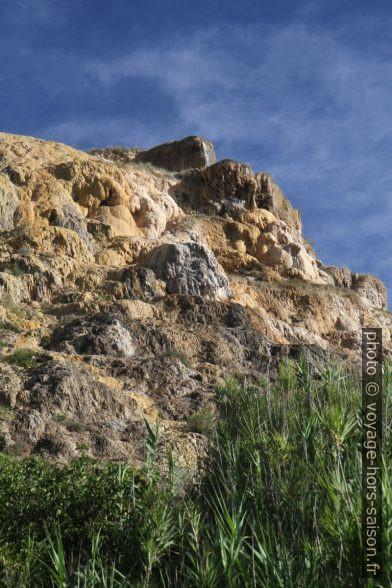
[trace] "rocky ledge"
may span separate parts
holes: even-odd
[[[382,327],[385,353],[390,355],[392,320],[386,309],[386,289],[373,275],[358,275],[345,268],[324,266],[303,236],[300,216],[267,172],[254,173],[248,164],[227,160],[217,162],[212,144],[201,137],[191,137],[148,150],[113,148],[82,152],[61,144],[28,137],[0,134],[0,449],[19,455],[40,454],[62,461],[83,453],[106,460],[125,460],[139,466],[144,461],[145,423],[160,420],[162,447],[171,445],[180,463],[195,471],[208,443],[202,432],[193,429],[191,415],[206,407],[213,415],[212,387],[232,375],[257,381],[263,373],[273,376],[281,358],[306,354],[316,371],[330,354],[343,356],[355,367],[359,362],[361,326]]]

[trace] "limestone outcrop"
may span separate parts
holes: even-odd
[[[138,152],[135,156],[135,161],[139,162],[150,163],[155,166],[171,171],[180,171],[192,168],[203,169],[215,163],[216,159],[214,148],[211,142],[197,136],[190,136],[178,141],[162,144],[145,151]]]
[[[124,460],[142,465],[146,432],[145,421],[160,419],[163,440],[184,455],[184,463],[192,469],[205,449],[206,439],[189,428],[188,417],[204,407],[214,411],[212,387],[232,375],[257,382],[262,374],[273,376],[281,359],[306,354],[316,372],[330,354],[347,358],[354,370],[360,359],[360,335],[362,326],[382,327],[385,356],[391,355],[392,321],[383,284],[375,276],[354,274],[350,269],[323,265],[303,236],[300,216],[267,172],[254,173],[248,164],[227,160],[216,162],[212,144],[199,137],[190,137],[145,151],[135,148],[104,148],[85,153],[55,142],[0,133],[0,449],[19,455],[41,454],[56,460],[69,459],[83,452],[100,459]]]
[[[211,297],[223,300],[230,296],[230,291],[228,279],[218,264],[213,253],[204,246],[195,242],[168,244],[162,245],[153,250],[139,260],[140,264],[153,270],[156,275],[166,283],[167,293],[174,293],[189,294],[194,296]]]
[[[202,170],[190,170],[184,174],[178,197],[185,208],[212,215],[229,215],[238,220],[244,212],[262,209],[269,211],[277,218],[289,225],[292,231],[301,232],[301,223],[299,211],[293,208],[269,174],[265,173],[254,174],[252,168],[247,164],[229,160],[222,160]]]

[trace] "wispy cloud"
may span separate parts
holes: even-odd
[[[149,129],[135,118],[124,116],[116,117],[102,117],[98,120],[88,120],[79,118],[42,128],[36,133],[39,137],[61,142],[76,148],[82,145],[89,145],[91,148],[117,145],[124,146],[141,146],[147,143],[153,145],[158,144],[162,139],[165,129],[156,124],[154,128]]]
[[[254,160],[261,165],[272,163],[278,170],[327,176],[336,171],[347,176],[358,175],[359,168],[366,167],[368,174],[373,162],[371,151],[383,147],[383,142],[390,142],[392,122],[389,115],[392,92],[392,69],[389,62],[378,61],[377,56],[364,56],[349,46],[337,34],[313,31],[302,24],[279,29],[255,27],[243,29],[211,30],[175,45],[137,51],[115,61],[94,63],[89,69],[102,83],[113,87],[124,78],[153,80],[177,110],[177,131],[188,128],[211,137],[229,151],[245,145],[254,151]],[[353,175],[347,169],[347,163],[352,169]]]
[[[288,26],[225,26],[197,32],[192,36],[133,51],[112,60],[98,60],[86,66],[84,73],[97,90],[117,92],[123,83],[130,80],[142,90],[152,85],[175,115],[169,125],[153,115],[140,122],[124,111],[111,118],[106,125],[73,120],[47,131],[75,144],[93,136],[95,142],[117,143],[133,141],[145,146],[193,133],[201,134],[216,142],[219,156],[250,160],[255,168],[270,170],[293,202],[304,211],[305,230],[320,246],[320,252],[330,260],[362,270],[379,270],[385,275],[385,257],[392,261],[392,247],[386,239],[392,220],[391,189],[392,169],[389,163],[392,139],[390,109],[392,98],[392,67],[384,52],[372,51],[364,52],[354,26],[350,31],[317,29],[301,23]],[[367,236],[382,242],[382,250],[361,245]]]
[[[67,3],[56,0],[13,0],[11,4],[12,8],[12,12],[15,18],[21,17],[29,17],[29,19],[34,20],[47,21],[55,17],[57,18],[64,15],[67,11]]]

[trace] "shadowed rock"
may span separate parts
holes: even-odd
[[[138,153],[134,160],[138,162],[147,162],[159,167],[172,171],[180,171],[192,168],[196,168],[203,169],[215,163],[216,159],[213,144],[198,136],[190,136],[181,140],[159,145],[149,150]]]
[[[94,252],[93,240],[88,232],[86,222],[82,215],[76,206],[72,206],[69,204],[64,204],[61,209],[54,209],[51,214],[50,221],[53,226],[63,227],[76,233],[84,240],[90,252]]]
[[[244,163],[226,159],[213,164],[206,169],[196,170],[191,170],[183,175],[182,184],[177,190],[177,199],[187,208],[208,214],[229,215],[236,219],[245,210],[263,209],[270,211],[279,219],[284,221],[296,232],[301,232],[301,221],[299,211],[295,209],[273,181],[270,174],[262,172],[255,175],[250,165]]]
[[[53,348],[70,353],[89,354],[96,354],[130,356],[134,355],[135,349],[134,342],[129,332],[114,315],[108,314],[99,314],[93,316],[77,319],[62,327],[57,328],[53,333],[51,341]]]

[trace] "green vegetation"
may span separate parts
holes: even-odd
[[[17,262],[13,262],[15,263],[5,264],[2,270],[16,277],[24,275],[26,273],[20,266]]]
[[[32,228],[28,225],[20,224],[13,229],[7,233],[4,233],[6,237],[13,240],[17,243],[24,245],[27,243],[32,243],[34,238],[34,232]]]
[[[23,305],[15,303],[10,295],[7,293],[2,296],[0,300],[0,305],[20,319],[27,319],[27,313]]]
[[[7,405],[0,404],[0,422],[3,421],[10,421],[12,420],[14,416],[13,412],[10,407],[6,406]]]
[[[196,412],[188,417],[187,422],[188,427],[189,431],[205,435],[206,437],[211,438],[215,430],[216,426],[216,420],[214,415],[208,407],[203,407],[200,411]]]
[[[171,451],[168,458],[169,474],[162,477],[156,462],[160,428],[148,426],[146,472],[138,472],[125,465],[97,463],[83,457],[65,466],[56,466],[39,459],[16,460],[3,454],[0,459],[0,573],[2,586],[110,587],[277,587],[286,588],[362,586],[360,578],[361,440],[360,422],[361,396],[359,384],[338,365],[330,363],[319,377],[311,377],[306,361],[281,363],[276,383],[264,380],[257,386],[246,386],[233,379],[215,390],[219,416],[212,438],[204,479],[180,493],[173,483],[176,466]],[[390,586],[392,581],[392,502],[391,479],[392,447],[391,439],[392,369],[385,365],[384,381],[385,401],[384,488],[384,581],[367,584],[371,586]]]
[[[13,364],[26,369],[31,368],[35,366],[37,362],[37,353],[30,349],[26,348],[22,348],[16,350],[12,353],[4,357],[3,361],[10,364]]]
[[[191,364],[189,359],[185,353],[175,350],[170,350],[164,353],[163,352],[162,357],[174,358],[178,358],[186,367],[191,367]]]
[[[7,331],[15,333],[20,333],[24,330],[17,325],[9,321],[0,321],[0,333],[6,333]]]
[[[95,299],[101,302],[108,302],[112,301],[114,297],[108,292],[99,291],[95,292]]]

